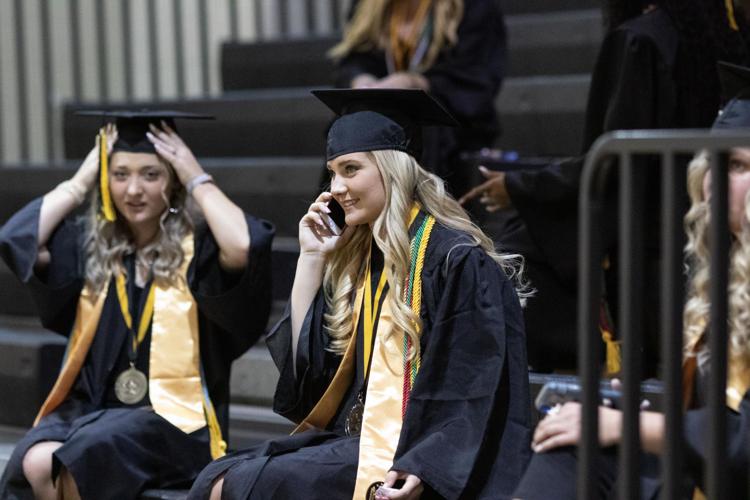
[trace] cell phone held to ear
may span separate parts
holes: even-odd
[[[335,234],[340,235],[343,231],[346,226],[345,219],[345,214],[344,210],[340,204],[332,197],[328,204],[328,209],[331,211],[328,215],[331,221],[335,227],[330,228]]]

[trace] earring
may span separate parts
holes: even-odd
[[[169,207],[168,212],[171,214],[175,215],[179,213],[181,209],[173,207]]]

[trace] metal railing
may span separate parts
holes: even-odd
[[[676,159],[680,155],[706,149],[709,153],[712,182],[710,202],[710,315],[708,343],[711,359],[707,405],[709,413],[705,491],[709,499],[729,498],[727,490],[727,424],[726,419],[727,305],[729,232],[727,203],[728,175],[726,161],[720,161],[721,154],[734,147],[750,147],[750,133],[743,131],[712,133],[701,131],[634,131],[609,133],[601,137],[592,147],[583,169],[579,207],[580,234],[579,239],[579,372],[584,390],[582,405],[582,440],[579,449],[578,498],[589,500],[597,497],[594,469],[599,451],[598,441],[599,337],[596,330],[601,292],[601,264],[604,253],[601,237],[602,213],[605,203],[605,181],[613,158],[618,159],[619,179],[620,326],[623,362],[623,436],[619,452],[618,499],[638,499],[640,494],[639,468],[640,444],[639,425],[642,333],[638,328],[643,313],[642,292],[643,226],[641,217],[645,199],[643,163],[633,162],[633,156],[650,155],[659,157],[662,172],[661,201],[661,249],[660,320],[662,377],[664,382],[665,444],[661,461],[663,482],[661,499],[681,499],[683,455],[682,358],[683,349],[682,312],[684,298],[681,287],[683,231],[679,200],[685,190],[686,178]]]
[[[223,41],[256,40],[331,34],[338,31],[348,9],[348,0],[0,0],[0,162],[41,162],[61,158],[60,105],[65,100],[102,102],[168,99],[214,95],[220,91],[219,48]]]

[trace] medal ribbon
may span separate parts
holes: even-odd
[[[149,288],[148,295],[143,311],[141,315],[137,335],[132,336],[132,352],[137,353],[138,347],[144,339],[153,315],[154,309],[154,293],[155,289],[153,281]],[[121,273],[116,276],[116,285],[119,305],[126,325],[130,333],[133,331],[133,320],[130,312],[129,301],[126,284],[125,274]]]
[[[363,355],[364,367],[364,374],[368,374],[374,335],[375,335],[374,328],[375,322],[379,315],[381,296],[386,284],[386,270],[384,266],[377,286],[374,303],[372,299],[372,287],[371,266],[368,266],[365,280],[364,303],[364,351]]]

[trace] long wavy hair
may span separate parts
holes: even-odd
[[[84,241],[85,263],[85,280],[97,293],[108,284],[111,277],[119,273],[126,273],[122,260],[127,254],[135,253],[138,265],[152,269],[154,279],[169,283],[176,283],[177,271],[185,258],[181,243],[185,235],[194,229],[193,219],[186,205],[186,190],[179,181],[172,167],[159,157],[159,162],[165,167],[168,174],[168,180],[162,193],[166,208],[159,218],[160,230],[155,240],[137,252],[132,233],[122,215],[118,213],[115,221],[109,222],[100,215],[100,197],[97,189],[93,190],[88,213],[85,219],[85,237]]]
[[[353,52],[366,51],[376,49],[384,50],[390,44],[388,35],[391,6],[395,0],[362,0],[357,7],[345,29],[343,39],[329,51],[329,56],[336,60],[340,59]],[[423,71],[431,67],[443,49],[454,46],[458,41],[457,30],[463,15],[463,0],[433,0],[432,11],[434,25],[431,42],[427,52],[417,69]]]
[[[470,245],[482,248],[514,282],[521,298],[529,295],[522,278],[523,262],[521,255],[496,253],[493,241],[475,225],[461,206],[446,191],[442,180],[423,169],[413,157],[406,153],[393,150],[382,150],[367,153],[380,172],[385,191],[385,207],[372,226],[365,224],[359,225],[346,245],[332,253],[327,262],[324,275],[324,293],[328,311],[325,316],[326,329],[331,339],[329,350],[341,354],[345,350],[353,331],[352,311],[354,291],[362,278],[372,238],[383,252],[385,264],[384,269],[390,289],[387,299],[391,308],[394,327],[408,336],[414,349],[408,354],[412,358],[418,354],[421,320],[401,299],[404,293],[403,286],[408,275],[410,262],[410,242],[408,220],[414,201],[421,203],[422,210],[435,217],[436,223],[460,231],[468,236],[471,241]]]
[[[709,168],[709,161],[707,152],[701,152],[693,159],[688,170],[688,190],[691,200],[691,207],[684,220],[688,240],[685,250],[689,268],[688,298],[684,311],[684,327],[686,348],[695,344],[702,335],[707,332],[710,308],[709,287],[710,278],[708,236],[709,218],[709,201],[704,197],[703,188],[704,178]],[[728,317],[729,339],[728,353],[730,361],[740,363],[734,366],[750,366],[750,191],[745,200],[745,216],[742,221],[741,231],[739,235],[732,235],[729,257],[729,313]],[[686,351],[688,357],[694,353]]]

